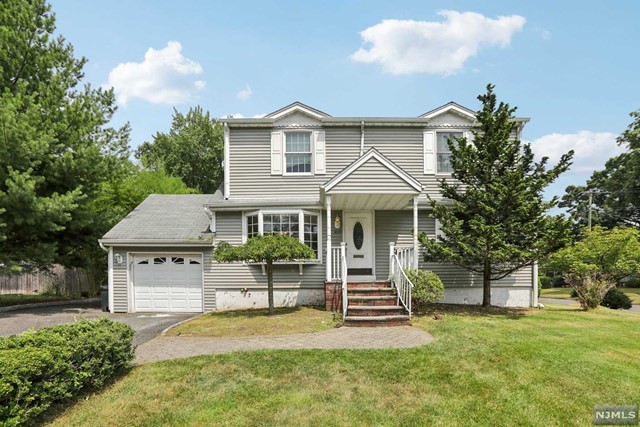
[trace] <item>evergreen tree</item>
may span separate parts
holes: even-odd
[[[129,128],[114,129],[106,127],[116,109],[113,92],[81,85],[85,58],[75,59],[72,45],[61,36],[55,37],[55,17],[45,0],[4,0],[0,12],[0,273],[18,272],[26,268],[46,267],[55,262],[67,265],[80,265],[87,262],[83,252],[88,245],[95,246],[100,221],[91,214],[88,204],[100,189],[102,183],[124,168],[129,152],[128,144]]]
[[[491,281],[501,279],[565,245],[569,234],[568,221],[560,216],[548,216],[547,211],[556,205],[557,199],[543,201],[543,190],[569,167],[573,152],[563,155],[558,165],[547,170],[547,157],[536,163],[529,144],[524,144],[516,137],[514,115],[515,109],[504,103],[498,103],[492,85],[488,85],[486,94],[478,96],[483,108],[477,112],[478,131],[473,131],[473,141],[456,137],[447,141],[451,152],[452,180],[439,180],[443,201],[437,202],[430,198],[433,216],[440,222],[443,235],[438,241],[430,239],[423,233],[418,237],[427,250],[426,259],[430,261],[449,262],[482,276],[483,284],[483,307],[491,306]]]

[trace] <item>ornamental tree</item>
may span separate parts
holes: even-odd
[[[562,272],[564,278],[576,291],[581,306],[585,309],[595,308],[600,304],[608,291],[615,286],[617,282],[640,272],[640,231],[634,228],[616,228],[609,230],[599,226],[595,226],[592,231],[583,230],[579,240],[572,245],[561,250],[549,257],[547,264],[553,270]]]
[[[502,102],[498,104],[493,85],[488,84],[486,94],[478,96],[483,108],[475,114],[479,127],[473,134],[473,140],[454,138],[447,141],[451,154],[452,179],[439,179],[443,202],[438,202],[429,197],[433,216],[440,224],[443,235],[436,240],[421,232],[418,239],[426,249],[425,260],[430,261],[449,262],[482,276],[483,286],[483,307],[491,306],[491,281],[503,278],[564,246],[569,238],[569,222],[561,216],[549,216],[547,212],[558,203],[556,197],[547,202],[543,198],[543,190],[569,167],[573,152],[563,155],[557,165],[547,169],[547,157],[536,163],[530,144],[524,144],[519,140],[513,113],[517,110]]]
[[[316,259],[315,252],[308,246],[303,243],[297,238],[291,237],[281,234],[273,235],[261,235],[251,238],[242,246],[232,246],[228,242],[222,241],[218,242],[214,254],[214,259],[219,262],[235,262],[242,261],[260,263],[264,263],[267,275],[269,316],[275,314],[273,292],[273,263],[279,261],[287,261],[311,259]]]

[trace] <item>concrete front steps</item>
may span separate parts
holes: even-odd
[[[404,307],[397,305],[397,298],[393,289],[388,281],[379,281],[375,282],[356,282],[348,283],[347,288],[347,314],[344,320],[344,326],[365,326],[369,327],[386,326],[401,326],[410,324],[409,317]]]

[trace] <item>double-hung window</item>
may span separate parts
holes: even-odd
[[[320,225],[321,223],[319,215],[314,213],[300,210],[283,212],[261,211],[249,213],[245,215],[245,234],[247,239],[260,235],[266,235],[283,234],[298,239],[303,243],[310,247],[316,254],[316,258],[320,259],[321,255],[320,246],[321,232]]]
[[[448,140],[452,140],[454,142],[453,138],[460,138],[463,136],[462,132],[437,132],[437,173],[452,173],[451,160],[451,152],[448,145]]]
[[[286,173],[311,173],[312,151],[311,136],[311,132],[285,132],[285,157]]]

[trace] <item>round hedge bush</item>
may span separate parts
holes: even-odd
[[[414,286],[412,293],[412,300],[418,305],[422,305],[438,301],[442,299],[444,295],[444,286],[437,274],[431,271],[409,269],[405,269],[405,273]]]
[[[621,290],[617,288],[611,288],[606,294],[600,305],[613,309],[630,309],[632,306],[632,302],[630,298]]]

